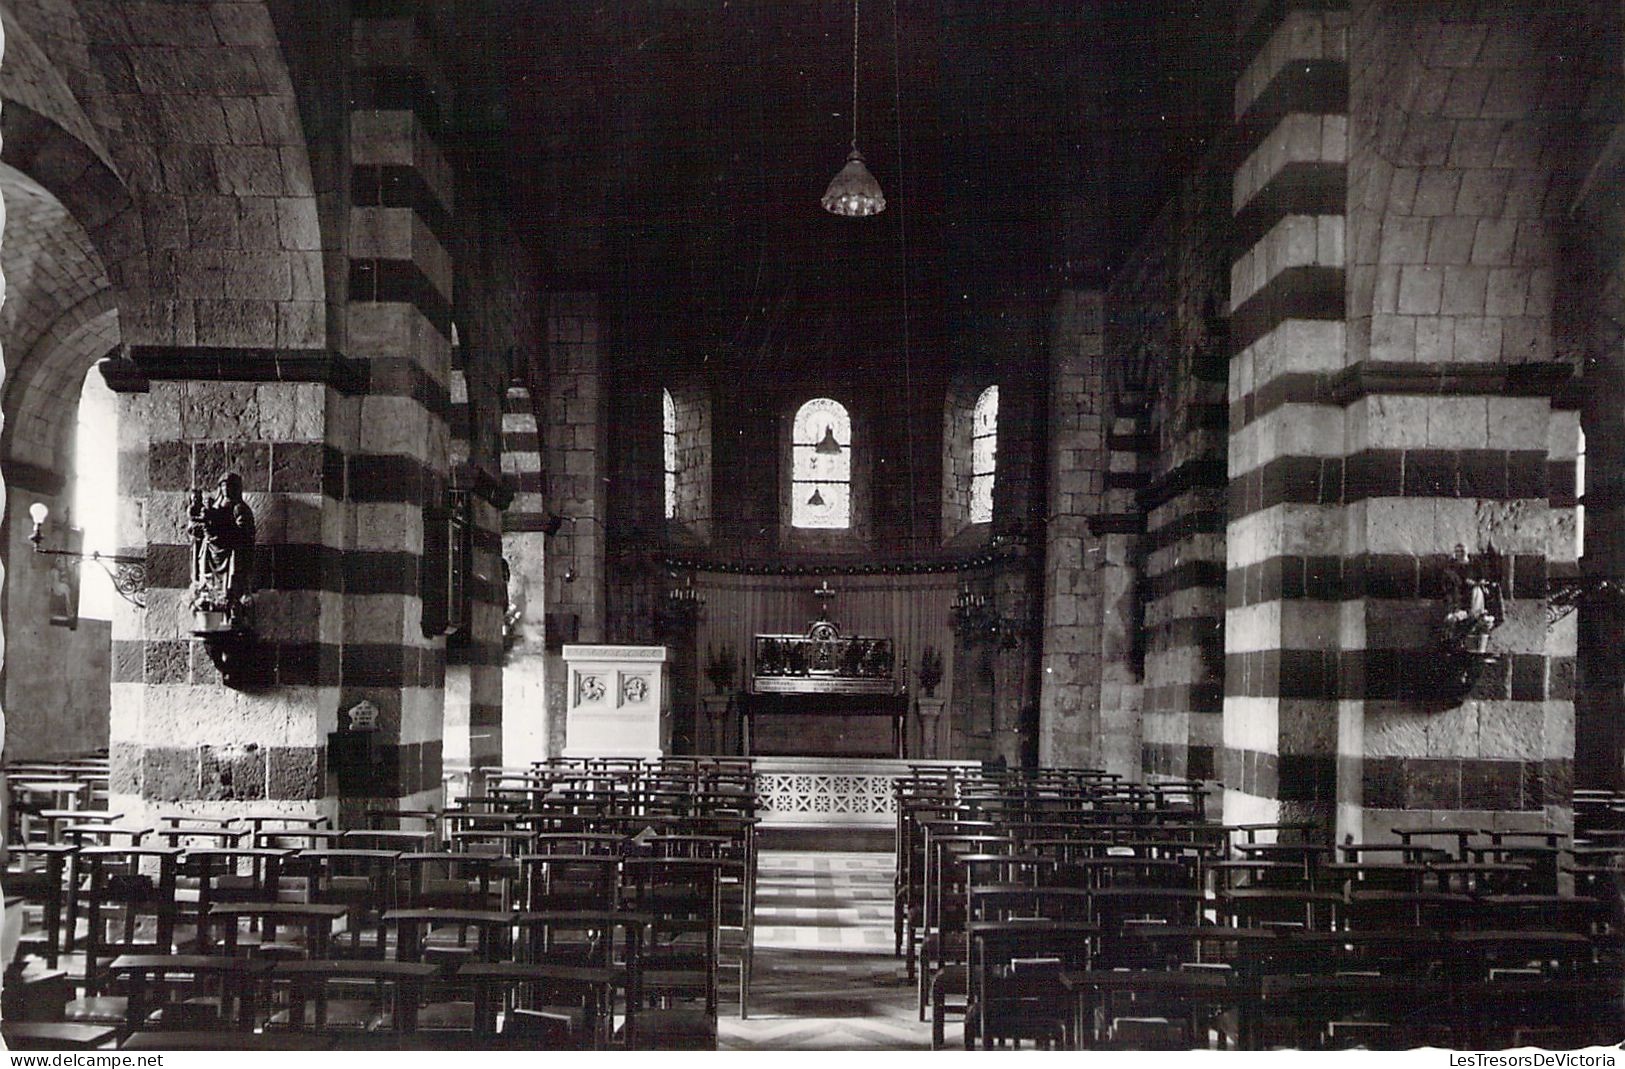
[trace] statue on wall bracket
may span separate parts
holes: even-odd
[[[1492,546],[1470,557],[1464,545],[1458,543],[1444,569],[1443,584],[1446,607],[1443,623],[1442,643],[1456,673],[1458,685],[1470,688],[1486,666],[1499,660],[1498,655],[1488,652],[1489,635],[1504,622],[1503,589],[1505,572],[1503,556]]]
[[[193,546],[190,608],[193,616],[193,634],[202,639],[226,686],[244,686],[255,678],[252,644],[252,618],[256,532],[254,512],[243,498],[243,481],[237,473],[222,474],[212,494],[206,497],[202,489],[194,489],[188,515]]]
[[[203,634],[248,630],[248,616],[252,602],[255,525],[254,513],[242,496],[242,478],[235,473],[225,473],[219,480],[213,494],[206,499],[202,489],[194,489],[189,514],[193,551],[191,602],[195,632]]]

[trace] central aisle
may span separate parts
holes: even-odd
[[[762,852],[758,864],[755,976],[748,1021],[725,1015],[718,1024],[720,1049],[763,1050],[929,1049],[930,1025],[917,1020],[915,987],[904,979],[902,962],[893,956],[893,855],[886,853]],[[958,1044],[959,1024],[949,1026],[948,1044]]]

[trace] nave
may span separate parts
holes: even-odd
[[[442,810],[371,812],[354,828],[272,813],[224,820],[169,813],[153,828],[128,825],[105,807],[103,762],[92,758],[8,769],[12,808],[6,892],[21,901],[28,928],[6,973],[5,1040],[34,1049],[903,1049],[1028,1046],[1076,1049],[1348,1049],[1582,1047],[1619,1041],[1621,973],[1620,868],[1625,849],[1625,795],[1581,792],[1577,834],[1397,825],[1383,842],[1324,844],[1301,822],[1222,824],[1208,817],[1205,787],[1192,782],[1129,783],[1101,770],[919,765],[893,783],[894,848],[852,853],[758,848],[757,774],[748,760],[576,759],[490,775]]]
[[[912,1050],[929,1048],[929,1027],[917,1019],[913,986],[907,982],[892,951],[894,856],[888,852],[847,853],[802,851],[764,851],[760,861],[757,896],[753,1006],[748,1020],[724,1018],[720,1023],[719,1048],[734,1050]]]

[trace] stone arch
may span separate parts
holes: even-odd
[[[0,427],[0,461],[13,466],[20,463],[67,476],[62,458],[71,453],[64,432],[77,408],[79,385],[92,364],[118,342],[118,321],[110,283],[90,237],[56,197],[18,171],[0,163],[0,192],[7,206],[5,232],[0,253],[10,299],[0,309],[0,328],[6,372],[0,403],[5,418]]]

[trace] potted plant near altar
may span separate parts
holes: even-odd
[[[922,691],[926,697],[934,697],[936,688],[941,682],[943,675],[943,664],[941,653],[928,644],[922,651],[917,676]]]
[[[937,697],[934,692],[943,680],[944,664],[940,651],[928,644],[921,652],[916,676],[922,693],[914,699],[917,735],[919,743],[915,756],[927,759],[938,759],[944,752],[939,726],[946,699]]]
[[[719,649],[714,647],[708,648],[708,661],[706,667],[706,675],[718,695],[726,694],[732,689],[737,667],[737,662],[735,653],[730,645],[724,644]]]

